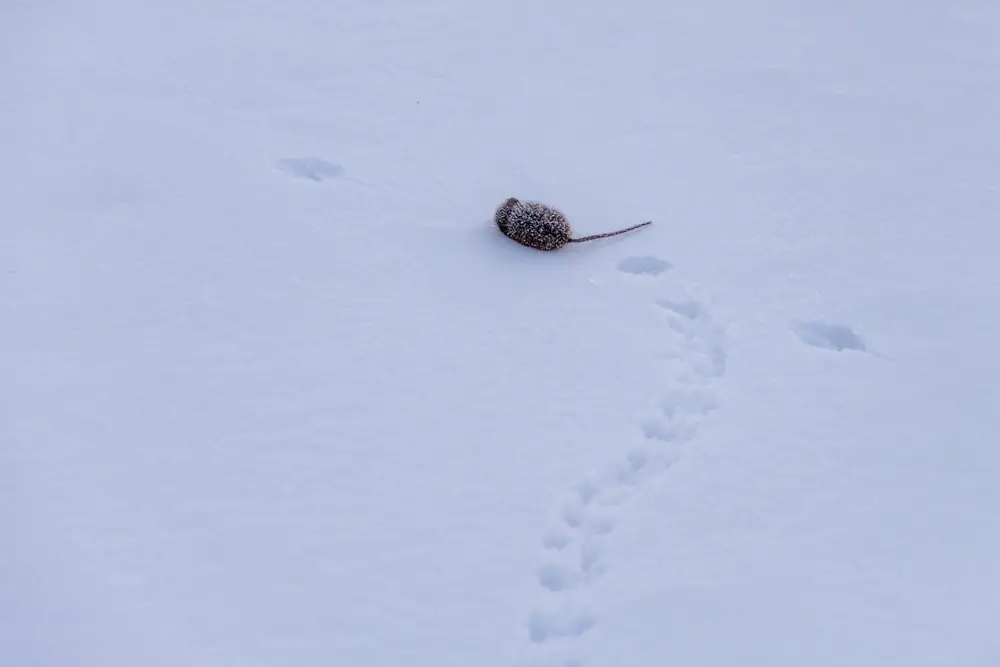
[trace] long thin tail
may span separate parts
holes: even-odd
[[[574,243],[583,242],[620,235],[651,224],[652,221],[648,221],[623,229],[611,232],[599,234],[573,239],[570,242]]]

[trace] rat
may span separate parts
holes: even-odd
[[[523,245],[542,251],[554,251],[570,243],[579,243],[619,235],[651,224],[651,220],[633,226],[615,231],[578,238],[572,238],[572,228],[563,213],[549,206],[533,201],[522,202],[512,196],[499,206],[495,213],[494,220],[497,226],[506,236]]]

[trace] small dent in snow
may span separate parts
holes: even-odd
[[[585,543],[581,546],[580,559],[580,569],[584,572],[588,572],[597,565],[598,565],[601,559],[600,546],[595,542],[591,541]]]
[[[572,571],[565,565],[550,563],[542,566],[539,571],[539,581],[542,586],[550,591],[557,592],[573,587],[576,583],[576,579]]]
[[[633,450],[626,457],[627,461],[628,471],[635,473],[639,473],[650,464],[648,452],[637,450]]]
[[[532,642],[538,643],[545,642],[552,638],[565,637],[578,637],[594,626],[596,622],[594,615],[587,611],[564,608],[559,610],[544,612],[535,612],[530,618],[528,624],[529,636]]]
[[[661,299],[656,303],[660,306],[676,314],[691,320],[699,319],[705,309],[701,303],[693,301],[683,302],[675,302],[665,299]]]
[[[598,536],[610,534],[614,529],[615,525],[614,519],[609,516],[603,515],[594,515],[588,522],[585,528],[588,535],[593,536]]]
[[[318,182],[329,179],[344,177],[345,170],[341,165],[315,157],[301,157],[299,158],[286,158],[279,161],[280,167],[294,176]]]
[[[693,424],[667,424],[660,421],[655,421],[651,420],[644,423],[641,428],[644,436],[648,439],[664,443],[672,443],[676,445],[682,445],[693,439],[697,430]]]
[[[570,542],[569,536],[563,533],[552,531],[544,538],[542,543],[544,548],[548,549],[561,550],[565,548]]]
[[[655,256],[646,255],[644,256],[633,256],[622,259],[618,262],[617,267],[622,272],[633,275],[643,275],[656,276],[664,273],[672,268],[672,264]]]
[[[595,480],[589,479],[577,485],[577,494],[581,502],[585,505],[594,500],[599,494],[601,489],[600,484]]]
[[[565,508],[562,515],[565,523],[572,528],[580,528],[582,521],[582,512],[581,508],[574,506],[570,506]]]
[[[653,421],[651,420],[642,425],[642,429],[643,433],[646,438],[663,442],[668,442],[673,441],[677,434],[677,429],[659,421]]]
[[[793,331],[803,343],[811,346],[839,351],[849,350],[866,351],[866,345],[861,337],[848,327],[843,325],[830,324],[819,321],[794,321],[791,327]]]

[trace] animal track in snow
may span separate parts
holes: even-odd
[[[656,440],[667,443],[673,443],[682,444],[692,439],[696,432],[694,427],[688,424],[674,424],[660,420],[652,419],[643,423],[641,427],[643,434],[647,439]]]
[[[867,347],[863,339],[847,326],[830,324],[819,321],[794,321],[790,327],[803,343],[811,346],[839,351],[849,350],[866,351]]]
[[[704,312],[704,308],[702,304],[696,301],[676,302],[666,299],[661,299],[657,301],[658,305],[686,318],[690,320],[695,320],[701,316]]]
[[[526,622],[531,659],[526,664],[535,667],[583,667],[580,653],[585,634],[599,623],[589,600],[594,584],[608,568],[603,547],[613,536],[620,511],[639,489],[676,463],[685,445],[696,438],[701,422],[721,405],[714,385],[726,371],[727,353],[724,338],[705,305],[696,299],[660,299],[651,304],[654,314],[663,321],[664,358],[669,358],[660,390],[646,419],[638,421],[635,441],[606,467],[578,483],[556,509],[551,525],[541,541],[544,555],[536,573],[540,596]],[[659,277],[671,268],[670,263],[652,256],[635,256],[621,260],[616,267],[625,274]]]
[[[657,257],[656,256],[633,256],[625,258],[619,261],[617,265],[618,269],[626,274],[657,276],[669,271],[672,267],[670,263]]]
[[[567,637],[578,637],[592,627],[596,621],[594,615],[588,612],[565,607],[549,612],[536,612],[532,614],[529,623],[529,633],[532,641],[538,643],[554,638]]]
[[[569,567],[563,564],[551,563],[546,563],[540,568],[539,575],[539,580],[542,586],[551,591],[560,591],[572,587],[576,585],[577,574]]]
[[[342,178],[345,174],[345,170],[341,165],[315,157],[300,157],[298,158],[286,158],[279,160],[279,165],[282,169],[295,176],[318,182],[329,179]]]
[[[670,329],[684,337],[686,342],[684,349],[696,375],[702,377],[720,377],[725,374],[728,357],[722,336],[701,304],[694,302],[684,302],[680,303],[667,300],[660,300],[656,303],[668,314],[667,323]]]

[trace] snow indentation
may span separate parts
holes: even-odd
[[[628,274],[635,275],[658,276],[668,271],[672,268],[672,264],[660,258],[650,255],[644,255],[640,256],[633,256],[622,259],[618,262],[617,267],[620,271]]]
[[[543,540],[543,547],[547,549],[561,550],[570,544],[571,539],[569,535],[564,532],[553,530],[547,534]]]
[[[539,582],[545,588],[551,591],[556,592],[570,588],[576,585],[580,574],[572,572],[570,567],[560,563],[546,563],[539,569]]]
[[[715,324],[707,307],[699,300],[688,298],[661,298],[652,302],[655,315],[663,322],[662,347],[656,358],[669,359],[658,394],[652,397],[653,406],[646,418],[638,421],[636,439],[617,454],[607,466],[588,475],[570,490],[563,502],[555,508],[552,525],[541,540],[546,555],[537,572],[540,597],[527,619],[528,647],[544,645],[544,661],[530,664],[583,665],[580,638],[599,621],[589,601],[596,583],[608,569],[606,545],[612,537],[621,511],[643,486],[649,484],[676,463],[684,446],[696,439],[702,422],[721,405],[715,385],[726,369],[727,347],[722,330]],[[651,256],[634,256],[618,261],[617,270],[629,275],[661,276],[671,268],[670,262]]]
[[[820,321],[794,321],[790,327],[803,343],[815,347],[841,351],[847,350],[866,351],[867,347],[863,339],[850,328],[844,325],[831,324]]]
[[[666,299],[661,299],[657,301],[658,305],[686,318],[692,320],[699,318],[704,312],[704,306],[700,303],[696,301],[691,301],[677,302]]]
[[[538,643],[545,642],[552,638],[567,637],[578,637],[595,625],[597,619],[591,612],[570,608],[563,608],[549,611],[537,611],[531,614],[528,625],[529,637],[532,642]]]
[[[342,178],[345,174],[345,170],[341,165],[316,157],[294,157],[279,160],[279,167],[294,176],[318,182],[330,179]]]

